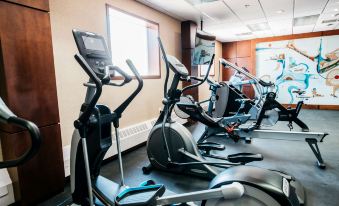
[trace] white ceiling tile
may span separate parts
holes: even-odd
[[[339,3],[335,3],[339,1],[332,1],[334,2],[329,2],[323,12],[324,13],[329,13],[334,12],[339,13]]]
[[[266,18],[259,18],[257,19],[253,19],[242,22],[246,25],[255,24],[267,22]]]
[[[269,24],[272,31],[275,36],[283,35],[292,34],[292,25],[293,19],[291,18],[289,19],[280,20],[274,21],[269,21],[268,24]]]
[[[200,11],[201,11],[204,16],[206,20],[211,21],[211,20],[214,21],[233,20],[237,18],[234,15],[226,6],[222,1],[217,1],[213,2],[196,5],[195,7]]]
[[[272,20],[277,20],[281,19],[292,18],[293,16],[293,0],[260,0],[261,3],[265,13],[269,21]],[[279,12],[280,10],[284,12],[280,13]]]
[[[232,0],[223,0],[237,15],[242,21],[246,21],[256,19],[265,18],[265,16],[257,0],[236,0],[238,1]]]
[[[200,12],[187,2],[183,0],[171,0],[171,2],[169,5],[168,1],[160,0],[136,0],[151,7],[162,12],[163,12],[180,20],[190,20],[195,21],[200,19]]]
[[[322,10],[320,9],[316,10],[309,10],[305,11],[295,12],[294,17],[294,18],[306,16],[316,15],[320,14]]]
[[[319,15],[325,6],[328,0],[295,0],[295,7],[294,12],[295,10],[295,16],[297,15],[301,16],[298,14],[301,13],[309,11],[317,11]],[[310,15],[312,15],[311,13]]]
[[[312,32],[315,25],[308,25],[304,26],[301,26],[293,27],[293,34],[297,34],[304,33]]]

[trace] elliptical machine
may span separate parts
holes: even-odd
[[[12,160],[1,161],[0,164],[0,169],[5,168],[15,167],[19,165],[23,164],[31,159],[38,151],[40,147],[41,143],[41,136],[39,128],[33,123],[29,121],[16,116],[6,105],[0,97],[0,123],[14,125],[23,128],[27,129],[30,135],[31,143],[29,150],[27,150],[24,154],[17,158]]]
[[[176,173],[182,173],[196,176],[208,179],[214,178],[219,172],[215,167],[223,168],[223,169],[238,165],[243,165],[250,162],[263,160],[262,155],[249,153],[239,153],[226,156],[222,156],[211,154],[210,150],[223,150],[225,146],[210,142],[201,142],[197,145],[191,134],[187,128],[171,119],[172,110],[176,104],[181,110],[188,114],[192,119],[200,121],[207,125],[211,125],[215,126],[221,124],[224,119],[220,118],[215,119],[209,116],[200,105],[194,102],[182,103],[180,99],[183,92],[203,84],[207,79],[208,74],[211,68],[214,56],[213,55],[208,68],[207,74],[204,79],[188,75],[186,67],[178,60],[174,57],[166,54],[160,39],[159,44],[166,67],[166,77],[164,85],[164,97],[163,101],[164,107],[160,115],[152,129],[148,137],[147,144],[147,153],[151,164],[143,168],[143,172],[146,174],[150,173],[153,168]],[[178,85],[180,81],[192,81],[193,79],[199,82],[181,89],[183,90],[178,89]],[[169,89],[167,87],[170,68],[175,73]],[[203,157],[211,158],[218,161],[209,161]]]
[[[80,117],[73,123],[76,129],[72,138],[71,159],[71,188],[73,200],[75,204],[87,205],[148,206],[177,204],[198,201],[202,201],[198,205],[214,206],[228,204],[245,205],[286,206],[296,206],[303,205],[303,189],[292,177],[268,170],[247,166],[234,167],[216,176],[210,185],[210,189],[199,191],[162,197],[165,191],[164,185],[156,184],[152,181],[147,181],[141,184],[140,187],[128,188],[124,186],[121,153],[118,132],[119,120],[124,110],[142,88],[143,82],[137,71],[129,59],[127,62],[139,83],[137,89],[113,112],[106,106],[97,104],[103,85],[121,86],[131,81],[131,77],[118,68],[112,65],[111,58],[103,38],[95,33],[72,30],[80,53],[74,57],[90,78],[89,82],[84,84],[88,88],[85,102],[81,108]],[[106,152],[112,144],[111,123],[114,124],[116,137],[122,184],[115,183],[99,175],[102,161]],[[125,79],[120,85],[110,81],[112,70],[120,73]]]

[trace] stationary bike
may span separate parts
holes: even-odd
[[[76,54],[75,58],[90,78],[89,82],[84,84],[87,88],[87,93],[85,101],[81,108],[81,113],[78,119],[74,122],[75,130],[72,138],[71,157],[71,190],[74,203],[82,205],[152,206],[159,205],[170,205],[174,204],[185,205],[190,202],[190,205],[198,205],[215,206],[228,204],[235,205],[296,206],[303,205],[302,187],[291,177],[267,170],[248,166],[233,167],[219,175],[211,182],[209,189],[194,192],[164,196],[165,186],[150,180],[143,183],[138,187],[128,188],[124,183],[120,145],[118,134],[119,120],[123,112],[142,88],[143,82],[139,74],[129,59],[127,63],[138,81],[138,85],[135,91],[119,106],[113,112],[106,106],[96,104],[101,95],[102,87],[106,85],[113,86],[121,86],[131,81],[131,77],[118,67],[112,65],[111,58],[103,37],[93,33],[73,30],[73,34],[76,41],[80,54]],[[121,176],[121,185],[113,182],[99,175],[102,162],[105,154],[112,144],[112,137],[111,128],[112,122],[115,129],[116,140]],[[114,71],[120,73],[124,79],[120,85],[109,80]],[[192,203],[200,201],[196,204]]]

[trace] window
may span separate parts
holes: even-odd
[[[137,16],[133,15],[111,6],[107,4],[107,15],[110,49],[111,51],[113,64],[118,66],[126,72],[132,74],[126,63],[126,59],[131,59],[137,69],[143,78],[160,78],[160,56],[158,42],[157,38],[159,33],[159,26],[158,24]]]

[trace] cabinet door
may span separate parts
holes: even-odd
[[[33,205],[46,199],[49,198],[62,191],[64,186],[64,170],[62,153],[61,149],[60,128],[59,124],[49,126],[40,128],[40,130],[42,137],[42,144],[37,154],[30,160],[22,165],[10,169],[9,172],[13,183],[16,201],[20,200],[21,205]],[[28,131],[23,131],[13,134],[0,132],[1,142],[4,147],[2,148],[3,158],[7,160],[14,159],[22,155],[30,146],[30,139]]]
[[[15,3],[30,7],[46,11],[49,11],[49,1],[47,0],[6,0],[6,1]]]
[[[49,14],[46,12],[2,1],[0,1],[0,94],[10,109],[19,116],[32,121],[40,127],[50,125],[59,122],[59,117],[56,88],[56,84],[54,66],[50,23]],[[0,129],[11,132],[17,132],[18,130],[6,127],[1,127]]]

